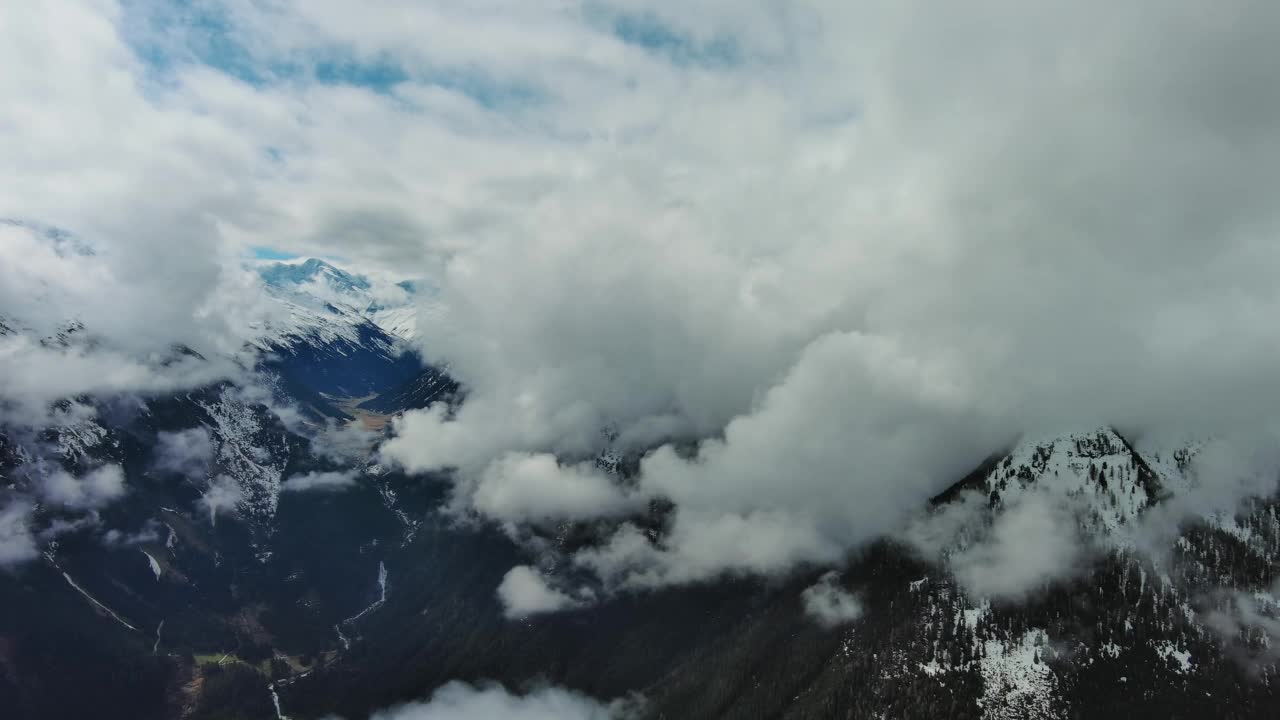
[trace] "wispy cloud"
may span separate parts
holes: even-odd
[[[21,501],[13,501],[0,508],[0,568],[8,569],[34,559],[38,554],[38,547],[30,526],[31,505]]]
[[[282,483],[281,490],[291,492],[303,492],[312,491],[331,492],[343,490],[352,487],[356,482],[356,475],[354,471],[340,471],[320,472],[316,471],[290,477]]]

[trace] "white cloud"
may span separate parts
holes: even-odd
[[[1277,334],[1261,320],[1280,306],[1280,295],[1260,267],[1276,268],[1277,213],[1257,191],[1276,180],[1274,130],[1260,120],[1280,115],[1255,67],[1276,52],[1261,34],[1229,38],[1166,2],[1107,16],[1107,33],[1097,33],[1099,6],[1048,8],[998,1],[951,13],[925,3],[805,3],[811,32],[769,71],[683,72],[675,112],[660,120],[636,110],[607,147],[575,147],[576,179],[533,196],[519,232],[489,226],[476,242],[455,248],[441,282],[440,302],[418,327],[468,389],[467,404],[452,418],[439,409],[405,417],[386,451],[412,469],[456,467],[467,484],[509,452],[552,453],[573,460],[600,448],[599,428],[616,425],[623,444],[643,448],[670,438],[709,438],[692,462],[661,448],[642,463],[641,489],[676,500],[675,527],[662,547],[649,547],[632,531],[581,560],[609,574],[625,559],[632,583],[681,582],[729,571],[776,572],[801,561],[831,562],[870,537],[895,529],[909,512],[1020,431],[1082,423],[1142,427],[1177,422],[1234,429],[1273,415]],[[639,104],[663,96],[665,69],[639,75]],[[606,91],[579,117],[589,124],[617,109]],[[1265,26],[1277,11],[1242,4],[1232,9]],[[709,27],[734,27],[715,6],[697,6]],[[1194,63],[1183,49],[1191,44],[1223,62]],[[759,527],[774,543],[753,542],[747,527]],[[1206,104],[1204,87],[1223,88]]]
[[[933,561],[942,558],[949,551],[953,550],[963,543],[974,540],[986,529],[982,522],[987,510],[987,497],[982,493],[975,491],[965,491],[951,501],[942,504],[915,518],[901,534],[901,539],[923,558]]]
[[[723,572],[776,573],[802,562],[834,563],[853,545],[897,529],[924,499],[981,459],[973,450],[998,442],[981,404],[954,382],[947,365],[906,356],[895,343],[854,333],[825,335],[807,348],[787,375],[761,398],[754,410],[730,421],[723,438],[705,442],[695,458],[686,461],[668,445],[647,456],[641,464],[641,488],[673,499],[677,506],[674,524],[662,548],[646,547],[637,533],[619,539],[601,552],[587,551],[579,561],[628,585],[648,585],[706,580]]]
[[[174,432],[158,432],[154,453],[155,459],[154,464],[158,469],[194,477],[200,477],[207,473],[215,450],[213,439],[207,428],[197,427]]]
[[[105,347],[60,347],[43,344],[23,335],[0,337],[0,360],[8,370],[0,380],[0,394],[11,406],[2,408],[5,420],[36,425],[48,419],[49,406],[53,401],[86,394],[109,395],[128,393],[156,393],[201,385],[226,377],[230,369],[221,362],[205,362],[195,358],[158,355],[142,358]]]
[[[102,537],[103,544],[108,547],[126,547],[146,543],[155,543],[161,540],[160,530],[161,524],[153,519],[149,519],[137,532],[126,532],[113,528],[106,531]]]
[[[455,681],[438,688],[427,702],[412,703],[374,713],[371,720],[490,720],[498,717],[513,720],[613,720],[631,716],[628,704],[617,701],[605,704],[573,691],[555,687],[542,687],[523,695],[517,695],[496,684],[477,687]]]
[[[281,487],[282,491],[296,492],[317,491],[330,492],[343,490],[353,486],[356,481],[356,473],[350,470],[344,471],[323,472],[315,471],[300,475],[293,476],[284,481]]]
[[[617,427],[620,448],[651,449],[673,440],[706,440],[692,461],[660,448],[642,463],[639,495],[668,494],[679,505],[668,542],[657,547],[630,529],[582,562],[633,583],[686,582],[728,572],[779,572],[798,562],[833,562],[858,543],[899,526],[905,514],[1008,438],[1039,426],[1183,424],[1227,434],[1273,420],[1280,397],[1276,368],[1280,213],[1269,192],[1280,180],[1280,104],[1271,90],[1279,9],[1272,4],[1232,0],[1209,11],[1189,0],[1044,5],[988,0],[960,9],[914,0],[763,2],[602,3],[602,17],[643,11],[693,47],[724,37],[740,52],[718,63],[682,62],[619,36],[609,22],[554,4],[457,5],[386,0],[376,12],[335,3],[227,3],[227,19],[251,66],[267,71],[273,60],[336,55],[397,65],[406,80],[377,90],[315,79],[314,68],[282,81],[245,82],[200,61],[200,38],[160,32],[112,1],[8,3],[0,27],[2,160],[0,216],[34,218],[98,241],[97,261],[67,261],[26,241],[0,264],[0,305],[58,320],[66,313],[41,311],[42,277],[127,359],[175,339],[219,347],[259,308],[229,265],[247,245],[272,245],[430,277],[441,291],[424,305],[417,332],[428,357],[449,365],[469,394],[455,417],[441,409],[407,414],[385,452],[412,470],[456,467],[464,499],[511,456],[554,454],[568,470],[602,448],[601,427]],[[153,383],[142,364],[88,362],[55,357],[79,383],[50,385],[39,394]],[[587,513],[582,492],[565,492],[563,508],[538,507],[538,515]],[[167,67],[149,65],[124,36],[167,51]],[[488,498],[512,497],[508,478]],[[573,490],[602,488],[574,475]]]
[[[839,573],[832,571],[822,576],[817,583],[803,591],[801,598],[804,611],[819,624],[830,629],[856,620],[863,615],[863,606],[857,597],[839,585]]]
[[[110,464],[94,469],[77,478],[64,470],[58,469],[39,479],[38,492],[45,501],[56,506],[78,510],[94,510],[99,509],[120,498],[126,493],[124,470],[118,465]]]
[[[54,540],[64,535],[74,534],[90,528],[96,528],[101,523],[101,518],[97,510],[89,510],[86,514],[69,519],[62,517],[54,517],[41,528],[37,536],[42,541]]]
[[[997,514],[989,533],[979,541],[949,557],[949,566],[959,582],[972,596],[1017,599],[1045,587],[1048,583],[1071,576],[1082,569],[1085,549],[1077,533],[1076,518],[1060,499],[1048,497],[1045,493],[1026,493],[1012,506]]]
[[[30,527],[30,518],[31,506],[21,501],[13,501],[0,509],[0,568],[10,568],[31,560],[38,556],[38,548]]]
[[[504,614],[511,619],[520,618],[572,608],[578,606],[579,602],[565,593],[549,585],[545,576],[534,568],[527,566],[516,566],[505,575],[497,590],[497,595],[504,607]]]
[[[504,521],[527,522],[603,517],[635,510],[643,505],[643,499],[627,494],[591,463],[567,466],[559,464],[554,456],[545,454],[510,454],[489,465],[480,477],[472,492],[469,504],[488,517]]]
[[[226,513],[234,513],[237,507],[244,499],[243,491],[235,479],[225,475],[219,475],[210,482],[209,486],[197,502],[202,507],[209,512],[210,524],[216,524],[216,515]]]

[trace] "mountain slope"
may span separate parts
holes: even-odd
[[[735,580],[614,597],[590,608],[513,622],[501,620],[491,589],[517,559],[477,538],[420,535],[395,565],[393,598],[365,628],[360,651],[284,689],[285,704],[297,717],[320,717],[335,707],[350,715],[421,696],[446,679],[497,680],[516,687],[543,678],[602,698],[644,689],[646,717],[929,718],[1209,717],[1271,717],[1275,701],[1275,661],[1254,631],[1223,634],[1224,617],[1238,617],[1238,590],[1262,613],[1280,607],[1270,590],[1280,552],[1276,498],[1258,502],[1241,517],[1192,524],[1183,529],[1175,555],[1162,562],[1134,550],[1130,528],[1188,482],[1190,444],[1168,452],[1184,464],[1150,450],[1145,455],[1110,427],[1026,438],[962,482],[936,512],[981,502],[940,562],[921,558],[910,545],[884,540],[856,556],[838,581],[863,605],[862,618],[834,629],[822,628],[806,615],[801,596],[822,571],[800,573],[779,583]],[[1044,583],[1023,598],[986,597],[959,583],[947,563],[1015,508],[1040,492],[1062,500],[1095,553],[1078,575]]]
[[[403,340],[412,340],[416,329],[416,301],[421,288],[418,283],[406,281],[384,286],[376,286],[368,277],[343,270],[317,258],[312,258],[304,261],[276,262],[265,264],[258,268],[258,274],[273,295],[286,300],[317,299],[331,311],[342,315],[363,317],[379,327],[390,336]]]
[[[320,420],[342,418],[360,393],[381,392],[363,406],[386,414],[439,401],[466,402],[447,373],[403,363],[402,344],[352,307],[329,302],[300,288],[273,290],[289,318],[260,335],[263,372],[178,392],[64,399],[43,427],[0,427],[0,494],[35,500],[27,519],[39,555],[12,574],[0,574],[0,602],[18,611],[0,616],[0,699],[20,717],[97,716],[140,718],[273,717],[278,706],[292,718],[364,717],[373,709],[423,697],[447,680],[498,681],[515,688],[546,681],[607,699],[642,691],[646,717],[913,718],[1206,717],[1272,717],[1277,666],[1269,633],[1279,606],[1280,503],[1272,496],[1171,529],[1175,541],[1167,558],[1143,550],[1141,527],[1198,485],[1197,460],[1206,442],[1131,438],[1108,426],[1023,438],[923,508],[921,522],[960,518],[935,553],[924,552],[910,535],[880,541],[851,557],[835,584],[858,598],[862,616],[831,628],[813,622],[803,598],[827,568],[808,568],[775,580],[736,578],[642,593],[602,594],[591,608],[506,620],[494,590],[514,565],[565,560],[565,547],[599,542],[609,526],[588,521],[536,534],[538,552],[514,544],[502,528],[462,526],[441,511],[451,485],[446,475],[411,478],[373,463],[368,448],[342,449]],[[1033,582],[1023,595],[989,592],[960,569],[999,543],[998,527],[1036,502],[1050,503],[1058,537],[1081,543],[1070,572]],[[48,502],[39,485],[60,471],[78,479],[105,466],[119,466],[124,492],[90,511]],[[290,492],[286,479],[325,472],[345,478],[336,490]],[[601,460],[624,480],[636,458]],[[54,346],[83,342],[85,330],[69,327]],[[663,507],[654,506],[650,525],[661,538]],[[318,412],[300,424],[292,412],[307,404]]]

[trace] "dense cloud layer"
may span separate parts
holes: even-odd
[[[600,429],[612,427],[622,448],[648,448],[670,439],[710,438],[691,460],[665,445],[643,460],[639,489],[677,502],[675,526],[661,547],[628,528],[578,561],[620,584],[652,585],[701,579],[726,571],[774,572],[804,561],[837,562],[848,548],[900,525],[906,513],[1025,429],[1106,423],[1147,430],[1169,423],[1230,433],[1272,418],[1280,386],[1271,363],[1280,335],[1266,320],[1280,305],[1275,285],[1277,212],[1264,190],[1278,180],[1277,105],[1262,68],[1277,54],[1261,28],[1278,26],[1272,7],[1244,2],[1208,15],[1183,2],[1113,10],[1089,4],[1048,9],[998,1],[949,12],[926,3],[804,5],[807,27],[778,26],[795,44],[772,64],[699,74],[679,96],[685,111],[653,123],[641,139],[582,154],[580,180],[544,192],[518,231],[456,249],[421,333],[471,391],[456,417],[429,411],[404,419],[388,452],[411,469],[458,468],[464,484],[493,473],[516,452],[588,457],[606,444]],[[993,584],[1019,527],[1010,524],[964,564],[969,581],[1004,594],[1029,583]],[[710,11],[711,28],[740,28]],[[481,513],[521,520],[489,504]]]
[[[651,586],[840,561],[851,547],[902,526],[915,507],[1024,430],[1112,424],[1142,432],[1177,429],[1228,436],[1270,424],[1280,403],[1277,373],[1280,230],[1280,95],[1272,91],[1280,6],[1250,0],[1041,4],[988,0],[953,8],[920,1],[698,2],[458,5],[382,0],[375,11],[323,2],[217,3],[216,23],[238,54],[232,63],[181,10],[148,12],[96,0],[6,6],[0,46],[4,97],[0,217],[33,218],[102,242],[93,270],[39,247],[0,261],[4,306],[40,294],[10,263],[56,278],[90,325],[135,352],[177,340],[215,347],[260,311],[230,263],[249,245],[342,256],[386,270],[409,268],[437,285],[417,324],[424,351],[466,385],[467,402],[453,415],[440,408],[406,415],[384,453],[413,471],[455,468],[461,507],[507,523],[624,515],[646,499],[666,496],[678,506],[664,544],[625,522],[606,544],[573,559],[613,586]],[[589,464],[604,451],[650,451],[626,490]],[[394,82],[326,77],[299,58],[337,59],[358,70],[390,64]],[[986,554],[971,557],[969,580],[990,585],[986,567],[1011,559],[996,531]],[[66,376],[153,382],[124,366],[83,374],[73,353]],[[649,22],[662,42],[622,31],[626,19]]]

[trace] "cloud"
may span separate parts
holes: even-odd
[[[54,517],[41,528],[38,534],[39,540],[47,542],[69,534],[74,534],[84,530],[98,527],[102,519],[96,510],[91,510],[83,515],[69,519],[62,517]]]
[[[1225,654],[1253,671],[1260,671],[1280,655],[1276,643],[1280,638],[1280,581],[1264,592],[1223,591],[1214,599],[1214,607],[1205,614],[1205,625],[1219,635],[1226,645]]]
[[[0,509],[0,568],[11,568],[36,558],[39,551],[30,527],[30,518],[31,506],[23,501],[12,501]]]
[[[305,492],[310,491],[331,492],[343,490],[353,486],[356,482],[356,473],[350,470],[344,471],[322,472],[316,471],[290,477],[282,483],[281,490],[291,492]]]
[[[211,480],[208,488],[197,501],[199,505],[208,511],[211,524],[215,524],[217,515],[223,513],[234,513],[237,507],[244,499],[244,494],[235,479],[225,475],[220,475]]]
[[[1144,428],[1175,423],[1233,431],[1274,415],[1276,333],[1265,322],[1280,300],[1264,269],[1276,267],[1277,212],[1258,190],[1277,180],[1273,120],[1280,112],[1256,69],[1275,52],[1261,33],[1219,33],[1184,6],[1155,3],[1117,13],[1090,5],[1047,9],[997,1],[947,13],[925,3],[806,3],[796,14],[813,20],[774,27],[794,44],[770,69],[680,70],[678,83],[664,84],[670,69],[652,57],[636,63],[640,91],[628,123],[606,88],[578,117],[583,124],[610,118],[609,146],[573,148],[576,179],[529,196],[523,216],[486,226],[483,240],[451,248],[438,299],[419,325],[420,335],[469,390],[455,416],[438,409],[405,416],[385,451],[415,471],[453,466],[467,485],[511,453],[552,453],[572,464],[600,449],[599,428],[614,425],[624,446],[655,450],[641,465],[640,489],[675,500],[675,525],[661,546],[646,546],[632,530],[584,558],[591,567],[627,560],[634,583],[690,581],[725,572],[780,572],[799,562],[833,562],[850,548],[896,527],[908,512],[1023,430],[1104,423]],[[770,47],[770,33],[700,5],[702,26],[660,12],[677,34],[722,31]],[[980,570],[1008,557],[997,538],[988,558],[971,557],[972,582],[993,581]],[[1275,23],[1275,10],[1245,3],[1232,6],[1249,25]],[[668,91],[688,110],[659,119],[644,112]],[[703,442],[692,461],[662,443],[691,437]],[[777,544],[753,543],[747,528],[760,526]]]
[[[942,504],[915,518],[898,537],[923,558],[933,561],[973,540],[988,528],[983,523],[988,512],[987,498],[983,493],[967,490],[951,501]]]
[[[39,479],[38,492],[43,500],[53,505],[76,510],[93,510],[100,509],[123,496],[126,492],[124,470],[118,465],[110,464],[91,470],[78,478],[59,468]]]
[[[471,491],[470,504],[479,512],[493,519],[516,522],[531,522],[602,517],[633,511],[643,506],[643,500],[626,493],[591,463],[561,466],[553,455],[511,454],[489,465]]]
[[[381,436],[379,433],[369,430],[360,422],[351,422],[345,423],[329,422],[313,435],[311,443],[312,452],[317,456],[339,463],[365,459],[369,457]]]
[[[108,548],[125,547],[146,543],[158,543],[161,537],[160,532],[161,523],[150,518],[137,532],[130,533],[113,528],[106,531],[102,537],[102,543]]]
[[[533,615],[554,612],[575,607],[581,604],[577,600],[549,585],[545,576],[532,567],[526,566],[516,566],[505,575],[497,590],[498,597],[503,605],[505,616],[510,619],[523,618]]]
[[[1051,498],[1044,493],[1032,492],[1024,495],[1014,504],[998,513],[988,534],[978,541],[958,551],[949,558],[949,567],[964,589],[975,597],[1018,599],[1053,582],[1081,572],[1084,561],[1084,547],[1077,533],[1077,523],[1070,509],[1059,498]]]
[[[121,9],[117,3],[58,0],[35,7],[6,9],[2,62],[26,57],[23,73],[6,76],[0,87],[15,102],[0,120],[15,139],[5,158],[26,180],[4,182],[0,215],[63,229],[83,239],[93,248],[93,255],[52,257],[48,253],[17,256],[17,267],[34,273],[17,287],[19,304],[5,309],[21,317],[29,313],[60,322],[68,309],[90,329],[125,346],[129,355],[182,343],[211,356],[216,348],[230,350],[238,346],[231,323],[247,296],[223,291],[233,274],[225,228],[217,217],[242,205],[244,184],[233,179],[253,150],[219,122],[201,121],[194,107],[157,102],[144,77],[145,67],[120,36]],[[96,199],[76,207],[74,195]],[[75,269],[88,267],[90,272],[77,276]],[[5,241],[6,266],[10,244]]]
[[[207,473],[215,451],[212,437],[207,428],[197,427],[174,432],[158,432],[154,453],[154,465],[159,469],[192,477],[202,477]]]
[[[802,562],[837,563],[851,546],[898,528],[930,494],[977,462],[973,447],[985,447],[982,437],[990,431],[972,409],[965,423],[959,415],[975,406],[954,382],[946,365],[903,355],[897,344],[855,333],[826,335],[807,348],[790,372],[760,399],[755,410],[737,417],[725,428],[723,438],[705,441],[694,458],[685,459],[669,444],[651,453],[641,462],[640,487],[648,493],[669,498],[677,504],[673,524],[661,547],[646,543],[637,531],[620,536],[602,550],[583,552],[578,561],[623,585],[646,586],[706,580],[725,572],[778,573]]]
[[[822,576],[818,582],[803,591],[801,597],[803,607],[806,613],[823,627],[831,628],[857,620],[863,613],[862,604],[856,596],[838,585],[839,573],[832,571]]]
[[[1209,14],[1190,0],[1042,5],[996,0],[944,10],[929,2],[803,0],[780,11],[773,2],[604,3],[596,14],[530,3],[470,6],[388,0],[379,14],[328,3],[220,4],[236,61],[212,56],[201,30],[163,24],[151,4],[54,0],[6,7],[0,38],[6,145],[0,216],[35,219],[93,240],[97,255],[66,257],[40,247],[42,234],[15,228],[0,243],[0,307],[54,323],[76,308],[90,329],[121,344],[92,365],[85,357],[48,357],[78,382],[3,390],[36,398],[154,381],[137,357],[177,340],[214,348],[238,347],[237,329],[262,311],[234,262],[245,247],[267,246],[431,278],[440,291],[424,301],[417,333],[426,356],[449,367],[468,391],[463,407],[406,413],[385,453],[412,471],[455,468],[462,499],[511,497],[510,458],[552,456],[565,474],[603,449],[602,427],[615,427],[617,449],[649,453],[635,482],[637,497],[668,495],[678,506],[661,543],[628,525],[579,563],[633,585],[689,582],[727,572],[779,573],[801,562],[836,563],[851,548],[901,525],[910,511],[1023,430],[1109,424],[1146,431],[1173,425],[1228,436],[1274,420],[1280,394],[1276,373],[1280,211],[1270,195],[1280,178],[1280,101],[1272,90],[1274,4],[1235,0]],[[553,480],[565,507],[539,506],[538,516],[588,513],[582,489],[603,487],[574,474]],[[392,67],[383,83],[319,68],[335,58],[356,67]],[[473,494],[485,477],[500,478],[495,494]],[[600,494],[594,505],[614,514],[620,505]],[[28,343],[29,370],[46,360]]]
[[[455,681],[438,688],[428,702],[412,703],[374,713],[371,720],[484,720],[492,718],[508,718],[512,720],[615,720],[632,715],[626,703],[618,701],[605,704],[573,691],[555,687],[542,687],[523,695],[516,695],[497,684],[477,687]]]
[[[129,393],[151,394],[204,385],[227,376],[227,367],[221,363],[210,363],[189,356],[155,355],[141,358],[98,345],[62,347],[38,342],[24,335],[0,336],[0,359],[8,371],[0,381],[0,416],[7,421],[36,426],[49,419],[49,405],[57,400],[84,395],[106,396]]]
[[[1129,528],[1129,537],[1137,547],[1159,561],[1167,561],[1176,541],[1188,524],[1209,518],[1232,519],[1250,499],[1273,497],[1278,487],[1280,459],[1280,431],[1272,424],[1227,437],[1189,438],[1177,436],[1170,437],[1153,434],[1138,440],[1138,452],[1169,455],[1172,449],[1180,449],[1189,454],[1181,471],[1182,481],[1179,486],[1166,488],[1170,495],[1143,513],[1138,522]]]
[[[1021,598],[1057,581],[1068,580],[1087,571],[1090,562],[1101,553],[1120,548],[1137,551],[1160,566],[1172,567],[1177,542],[1194,523],[1229,521],[1248,506],[1250,500],[1274,496],[1280,464],[1274,427],[1261,427],[1226,438],[1152,432],[1137,438],[1134,450],[1161,475],[1159,497],[1129,521],[1106,529],[1098,527],[1098,498],[1064,492],[1056,477],[1044,477],[1010,504],[991,509],[984,493],[968,491],[913,520],[899,536],[923,558],[947,566],[969,593],[977,597]]]

